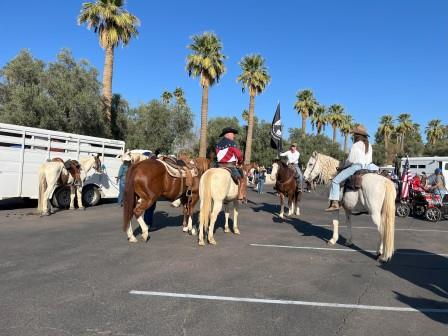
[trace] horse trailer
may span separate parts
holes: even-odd
[[[440,156],[435,156],[431,157],[408,157],[409,163],[409,169],[412,173],[416,174],[420,174],[424,172],[429,176],[434,174],[435,169],[440,168],[446,181],[448,181],[448,156],[438,157]],[[407,157],[401,158],[401,167],[403,172]]]
[[[120,158],[123,154],[125,149],[125,142],[121,141],[43,129],[0,123],[0,199],[13,198],[24,198],[37,199],[39,194],[39,185],[38,174],[40,166],[46,161],[57,157],[64,160],[73,159],[77,160],[81,157],[100,154],[103,169],[101,173],[91,170],[84,182],[82,193],[83,203],[88,206],[96,205],[102,198],[116,198],[118,194],[118,186],[115,181],[121,162]],[[70,204],[70,189],[62,187],[58,187],[53,194],[52,203],[57,206],[65,208]]]

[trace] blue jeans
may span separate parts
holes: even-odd
[[[264,180],[260,179],[259,178],[258,187],[258,192],[259,194],[263,192],[264,182]]]
[[[125,187],[125,181],[124,179],[120,179],[119,182],[119,192],[117,202],[118,203],[122,206],[123,204],[123,199]]]
[[[294,169],[295,168],[297,174],[297,178],[299,182],[300,189],[303,191],[303,175],[301,170],[299,166],[300,165],[294,164],[293,165]]]
[[[354,164],[349,167],[345,169],[342,170],[332,181],[329,198],[329,200],[338,201],[340,200],[340,184],[355,173],[357,171],[362,169],[362,165],[358,164]]]
[[[156,202],[154,202],[154,204],[149,208],[145,210],[144,216],[144,220],[145,222],[149,227],[152,226],[153,222],[153,218],[156,206]]]

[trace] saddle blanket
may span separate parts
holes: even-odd
[[[169,161],[165,161],[161,159],[157,159],[157,161],[158,161],[164,165],[169,175],[176,178],[186,178],[187,176],[187,170],[189,171],[192,177],[194,177],[198,176],[198,170],[194,168],[190,169],[185,166],[181,166],[173,163]]]

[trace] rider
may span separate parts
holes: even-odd
[[[444,195],[448,194],[448,193],[445,180],[441,168],[437,168],[435,171],[435,177],[433,182],[431,186],[427,187],[429,188],[427,189],[436,195],[440,195],[443,201]]]
[[[243,156],[241,152],[237,147],[234,141],[235,135],[239,133],[236,129],[229,127],[225,127],[219,136],[223,138],[216,144],[216,155],[218,166],[222,167],[226,167],[230,169],[230,174],[234,177],[239,180],[238,187],[238,200],[242,200],[244,196],[243,187],[244,189],[244,175],[241,169],[236,166],[243,164]]]
[[[354,128],[352,132],[354,136],[354,141],[344,167],[337,176],[333,178],[329,195],[330,205],[325,211],[334,211],[339,210],[340,190],[340,184],[356,172],[362,169],[377,170],[379,169],[372,162],[372,147],[369,143],[368,138],[369,136],[364,126],[360,125]]]
[[[300,154],[298,150],[297,149],[297,143],[292,143],[289,150],[283,153],[280,153],[280,156],[286,156],[287,158],[287,164],[293,166],[296,172],[297,181],[297,185],[300,187],[300,191],[303,190],[303,177],[302,172],[299,166],[299,160]]]

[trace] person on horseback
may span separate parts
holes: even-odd
[[[330,205],[325,211],[337,211],[340,207],[339,200],[340,202],[340,184],[346,180],[358,171],[362,169],[375,170],[379,169],[372,162],[372,147],[369,143],[368,138],[369,136],[364,126],[360,125],[354,128],[352,132],[354,136],[354,140],[348,157],[342,170],[333,178],[329,195]]]
[[[286,156],[287,158],[287,163],[288,165],[292,165],[296,172],[297,184],[298,187],[300,188],[299,191],[303,191],[303,177],[302,172],[299,166],[299,162],[300,154],[298,150],[297,149],[297,145],[296,143],[292,143],[289,150],[283,153],[278,154],[281,156]]]
[[[241,152],[237,147],[234,141],[235,135],[239,133],[236,129],[229,127],[225,127],[219,136],[223,138],[216,144],[216,156],[219,167],[229,168],[231,174],[233,179],[239,181],[238,186],[238,200],[243,200],[244,194],[244,174],[239,166],[243,163],[243,156]]]

